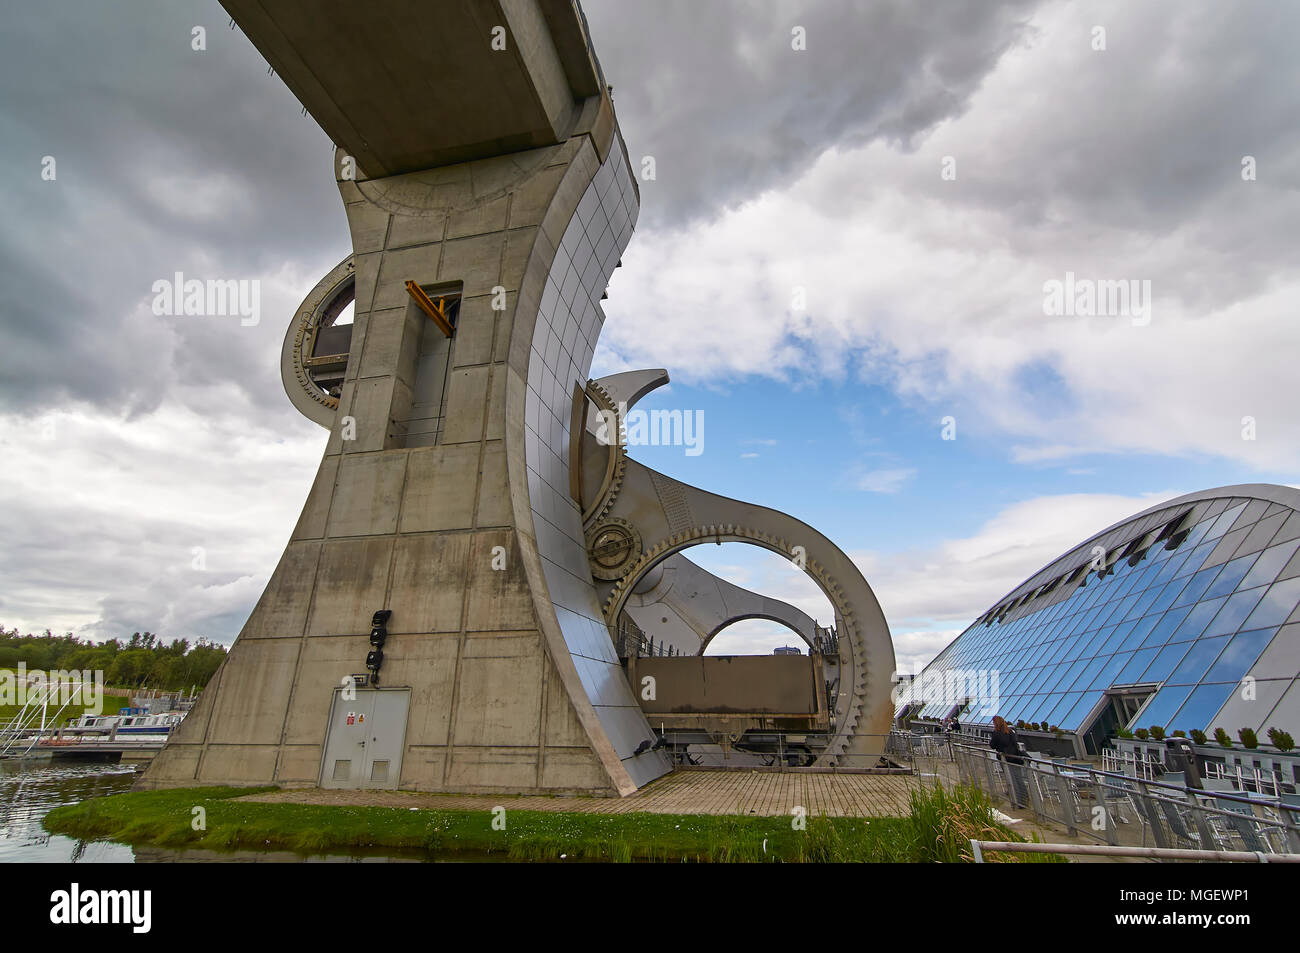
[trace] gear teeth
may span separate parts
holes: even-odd
[[[296,327],[292,352],[292,363],[295,378],[305,394],[312,400],[336,412],[339,407],[339,399],[326,394],[313,384],[302,362],[302,349],[305,337],[310,328],[314,313],[313,309],[309,308],[297,314],[294,320]],[[345,259],[347,273],[355,273],[355,255]],[[323,284],[340,266],[336,266],[321,280]],[[313,289],[304,305],[311,301],[317,289]],[[340,282],[346,279],[340,278]]]
[[[618,446],[613,451],[616,455],[614,469],[609,486],[601,502],[586,524],[592,525],[607,516],[614,506],[622,487],[625,478],[627,466],[627,437],[625,420],[618,412],[618,408],[609,392],[593,378],[587,381],[587,392],[594,395],[598,404],[605,410],[614,414],[618,424],[619,436]]]

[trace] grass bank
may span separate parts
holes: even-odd
[[[86,840],[110,840],[141,846],[217,849],[284,849],[306,853],[347,852],[353,848],[415,850],[437,854],[451,851],[500,852],[516,860],[694,861],[703,862],[969,862],[971,839],[1024,840],[993,820],[990,803],[980,791],[931,789],[913,794],[911,815],[903,817],[857,818],[807,818],[805,830],[794,830],[791,818],[632,813],[618,815],[510,810],[506,798],[505,830],[494,829],[491,811],[343,807],[239,801],[234,799],[254,792],[247,788],[201,788],[127,793],[56,808],[43,821],[50,832]],[[985,855],[987,860],[1042,861],[1044,855]],[[195,808],[202,808],[204,827],[197,829]]]

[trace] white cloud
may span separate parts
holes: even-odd
[[[198,175],[175,174],[152,170],[141,170],[145,193],[164,214],[199,223],[212,222],[247,215],[253,203],[248,184],[227,173],[213,173]]]
[[[1053,4],[1035,19],[1036,41],[1004,55],[962,115],[941,125],[912,153],[880,143],[827,150],[807,172],[688,230],[648,229],[636,236],[612,285],[603,349],[636,366],[662,365],[687,383],[758,375],[780,380],[859,377],[890,386],[901,399],[956,415],[962,437],[1000,441],[1018,463],[1054,462],[1097,451],[1211,455],[1259,468],[1300,467],[1300,416],[1291,411],[1292,356],[1300,349],[1300,324],[1292,319],[1300,282],[1289,261],[1293,223],[1300,218],[1300,142],[1294,134],[1273,135],[1287,101],[1251,68],[1222,69],[1224,55],[1272,43],[1262,25],[1222,8],[1182,8],[1172,37],[1165,7],[1106,6],[1112,49],[1094,55],[1087,42],[1097,11]],[[1143,327],[1124,317],[1047,317],[1043,308],[1043,282],[1065,274],[1152,281],[1153,320]],[[1274,175],[1243,183],[1237,159],[1250,150],[1270,152]],[[958,158],[958,180],[940,180],[941,159]],[[788,308],[795,285],[807,287],[807,311]],[[655,307],[663,287],[674,288],[674,308]],[[1241,437],[1246,416],[1256,419],[1255,440]],[[1180,83],[1169,85],[1170,63],[1179,62]]]
[[[855,482],[856,488],[867,492],[891,494],[898,492],[907,481],[917,472],[910,468],[886,468],[868,471],[858,476]]]
[[[207,407],[200,413],[179,400],[149,414],[121,420],[81,409],[32,417],[10,414],[0,418],[0,449],[6,461],[6,479],[0,483],[0,505],[7,515],[7,545],[0,549],[0,573],[7,582],[0,601],[2,623],[26,631],[46,628],[105,638],[148,629],[171,637],[233,639],[260,594],[291,531],[312,480],[326,434],[290,409],[259,422],[236,397],[236,387],[182,392]]]
[[[960,628],[948,628],[914,631],[891,632],[895,648],[896,672],[908,674],[918,673],[945,647],[964,630]]]
[[[1182,494],[1182,490],[1130,496],[1114,494],[1073,494],[1036,497],[1004,507],[971,536],[947,540],[931,548],[891,553],[864,551],[851,554],[880,602],[894,639],[899,671],[918,671],[980,614],[1038,570],[1099,531],[1146,508]]]
[[[748,0],[661,0],[653,4],[630,4],[623,0],[588,0],[583,6],[602,65],[612,86],[622,128],[631,156],[654,155],[658,169],[657,180],[642,184],[644,222],[703,220],[771,185],[793,179],[831,143],[881,140],[905,143],[962,111],[999,57],[1023,38],[1026,14],[1039,0],[949,0],[940,16],[909,0],[767,0],[760,8]],[[792,52],[790,28],[794,23],[807,28],[808,50]]]

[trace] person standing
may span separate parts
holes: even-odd
[[[990,747],[997,752],[1006,767],[1006,771],[1011,780],[1012,804],[1019,809],[1027,806],[1027,795],[1024,774],[1024,759],[1020,749],[1018,735],[1000,715],[993,718],[993,732],[990,738]]]

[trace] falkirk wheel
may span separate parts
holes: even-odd
[[[662,369],[588,379],[604,317],[600,301],[634,229],[640,197],[603,75],[576,2],[557,0],[402,5],[402,18],[374,17],[370,5],[224,0],[230,15],[336,144],[335,175],[353,247],[290,317],[280,360],[286,393],[301,413],[330,431],[318,471],[286,548],[260,600],[198,703],[137,782],[142,788],[212,784],[387,788],[431,791],[629,794],[689,757],[691,743],[710,742],[803,764],[870,768],[881,761],[891,720],[894,655],[885,618],[859,569],[829,538],[787,514],[685,485],[628,457],[620,415],[669,377]],[[824,627],[791,606],[719,580],[687,558],[690,546],[723,542],[751,543],[794,560],[821,587],[835,613]],[[809,650],[801,656],[709,657],[703,650],[721,628],[744,617],[773,619],[800,633]],[[351,38],[346,56],[322,41],[315,23]],[[354,302],[352,324],[337,319]]]

